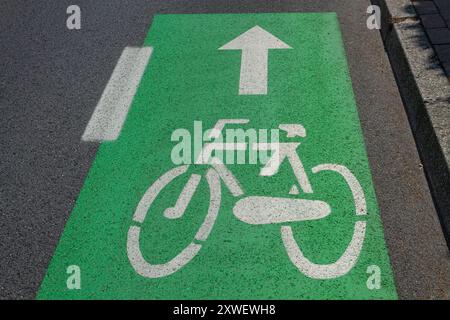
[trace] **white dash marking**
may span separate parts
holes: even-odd
[[[94,111],[86,128],[82,137],[82,141],[113,141],[117,139],[127,116],[130,107],[148,62],[152,53],[152,47],[125,47]]]

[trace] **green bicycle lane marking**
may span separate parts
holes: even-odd
[[[116,141],[102,143],[51,262],[38,294],[38,299],[83,299],[88,298],[141,299],[374,299],[393,299],[397,297],[355,102],[337,17],[334,13],[284,13],[280,14],[213,14],[159,15],[155,17],[144,45],[153,47],[153,53],[142,79],[119,137]],[[247,195],[300,198],[327,202],[332,212],[323,219],[290,223],[253,225],[240,221],[232,211],[237,201],[221,181],[221,201],[218,216],[206,241],[193,241],[202,247],[191,261],[175,272],[156,278],[138,274],[127,254],[128,234],[138,205],[149,187],[163,175],[176,167],[171,160],[171,153],[175,143],[170,140],[173,131],[182,127],[192,131],[194,120],[202,121],[204,128],[212,128],[219,119],[250,119],[243,127],[275,129],[281,124],[301,124],[308,131],[297,150],[314,191],[294,196],[287,194],[297,179],[288,161],[283,161],[276,175],[260,176],[261,165],[227,165]],[[139,247],[144,260],[156,264],[167,263],[192,242],[208,211],[210,192],[206,177],[207,165],[191,167],[160,191],[140,227]],[[256,25],[266,30],[291,47],[287,50],[269,50],[267,94],[240,95],[241,50],[217,50]],[[319,279],[307,275],[289,257],[279,229],[288,224],[296,243],[308,260],[318,265],[330,265],[340,258],[351,243],[357,221],[365,221],[364,243],[353,267],[342,276],[329,279]],[[328,170],[311,172],[321,164],[339,164],[349,169],[361,184],[367,207],[367,215],[355,216],[355,202],[350,189],[341,175]],[[192,173],[202,177],[184,215],[178,219],[167,219],[163,214],[165,209],[174,205]],[[80,266],[81,290],[68,289],[66,283],[69,276],[66,272],[69,265]],[[367,268],[373,265],[380,267],[381,287],[372,291],[367,286]]]

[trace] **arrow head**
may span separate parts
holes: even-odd
[[[291,47],[259,26],[255,26],[224,45],[218,50],[233,50],[256,49],[290,49]]]

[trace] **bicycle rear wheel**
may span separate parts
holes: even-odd
[[[356,221],[352,238],[345,251],[336,262],[329,264],[317,264],[310,261],[303,253],[299,247],[293,235],[291,226],[281,226],[281,235],[284,246],[292,263],[297,267],[300,272],[313,279],[331,279],[343,276],[349,272],[355,265],[362,249],[365,236],[366,226],[366,221]],[[349,169],[344,166],[332,164],[324,164],[312,168],[313,173],[317,173],[321,171],[330,171],[338,173],[344,178],[352,193],[355,206],[355,216],[363,216],[367,214],[367,207],[364,193],[360,184],[356,178]]]

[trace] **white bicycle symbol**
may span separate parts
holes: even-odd
[[[191,243],[174,258],[163,264],[152,264],[145,260],[140,249],[140,234],[141,228],[138,224],[129,227],[127,242],[127,254],[130,262],[137,273],[144,277],[151,278],[165,277],[178,271],[191,261],[198,253],[203,246],[199,242],[207,240],[217,218],[221,201],[221,179],[234,197],[244,196],[244,191],[230,170],[219,159],[211,157],[214,150],[246,150],[247,143],[216,143],[212,142],[204,146],[196,163],[204,163],[204,159],[211,159],[211,168],[207,169],[206,178],[210,191],[210,199],[207,215]],[[235,202],[233,213],[240,221],[254,225],[316,220],[324,218],[330,214],[331,208],[325,201],[258,196],[247,196]],[[360,254],[365,237],[366,223],[363,219],[355,222],[353,236],[346,250],[333,264],[317,264],[309,260],[300,249],[293,235],[292,228],[288,225],[281,226],[281,237],[290,260],[304,275],[316,279],[331,279],[345,275],[353,268]],[[272,155],[260,172],[260,176],[271,176],[275,175],[284,159],[288,159],[300,187],[304,193],[314,193],[297,151],[300,142],[293,143],[256,143],[252,145],[253,150],[272,150]],[[176,178],[186,172],[190,165],[183,165],[170,170],[159,178],[146,190],[135,211],[132,221],[142,225],[152,204],[160,192]],[[312,173],[316,174],[323,171],[331,171],[337,173],[344,179],[352,193],[356,216],[363,216],[367,214],[365,195],[359,182],[349,169],[344,166],[335,164],[322,164],[312,168]],[[165,210],[164,217],[171,219],[177,219],[183,215],[199,184],[201,176],[197,174],[192,174],[183,189],[174,206]],[[245,124],[250,121],[246,119],[222,119],[217,122],[209,138],[218,138],[226,124]],[[280,124],[279,129],[286,131],[289,138],[306,136],[306,130],[300,124]]]

